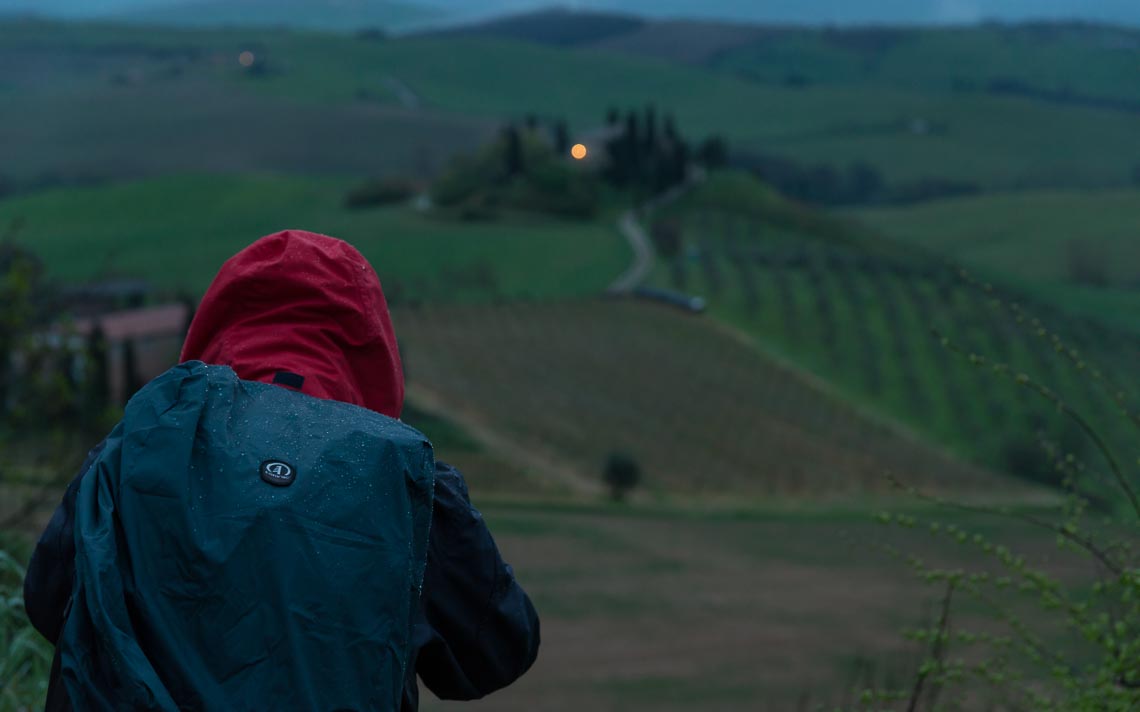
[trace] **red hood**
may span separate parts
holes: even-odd
[[[293,229],[263,237],[224,263],[202,300],[191,324],[180,360],[197,360],[231,367],[241,379],[271,383],[280,371],[304,377],[300,390],[310,395],[355,404],[397,419],[403,404],[404,384],[401,363],[386,301],[377,275],[357,249],[338,239]]]

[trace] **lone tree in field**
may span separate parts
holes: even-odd
[[[603,475],[606,483],[610,490],[610,497],[617,502],[623,502],[631,490],[639,484],[641,475],[640,466],[632,456],[626,453],[615,452],[610,454],[607,460]]]

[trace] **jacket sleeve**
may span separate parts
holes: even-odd
[[[53,643],[57,641],[64,623],[65,613],[72,592],[75,550],[73,532],[75,504],[80,482],[105,446],[105,440],[89,452],[77,475],[70,484],[37,544],[27,570],[24,585],[24,598],[27,615],[36,630]]]
[[[437,463],[432,527],[422,595],[423,615],[413,631],[418,652],[416,671],[426,686],[441,699],[464,700],[479,698],[512,683],[530,668],[537,656],[539,644],[539,619],[529,598],[516,581],[512,569],[502,559],[482,517],[472,505],[462,475],[450,465]]]

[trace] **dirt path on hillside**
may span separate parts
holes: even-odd
[[[595,496],[601,492],[601,485],[559,458],[531,447],[520,446],[514,439],[495,430],[485,416],[470,409],[460,407],[438,392],[420,385],[409,385],[408,397],[418,406],[428,411],[447,415],[456,419],[468,434],[485,448],[532,476],[552,480],[565,486],[576,494]]]
[[[689,178],[683,183],[673,187],[652,199],[639,208],[627,210],[619,217],[617,228],[629,243],[633,253],[633,260],[629,268],[614,281],[607,289],[607,293],[613,295],[627,294],[637,288],[650,275],[655,259],[655,252],[648,234],[638,218],[651,215],[655,211],[678,199],[690,190],[704,181],[706,177],[705,170],[695,167],[691,169]]]
[[[633,253],[633,261],[627,270],[612,283],[606,291],[611,294],[625,294],[630,292],[640,284],[649,274],[653,266],[655,254],[654,250],[646,232],[637,219],[636,212],[631,209],[621,215],[617,224],[618,229],[629,243]]]

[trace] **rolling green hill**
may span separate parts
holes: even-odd
[[[0,181],[23,188],[190,172],[286,172],[303,175],[364,176],[399,174],[423,179],[435,173],[453,154],[481,143],[494,129],[496,119],[411,109],[401,104],[386,74],[360,79],[355,94],[334,103],[304,102],[263,89],[257,72],[239,65],[240,52],[250,51],[260,58],[267,39],[279,36],[266,30],[196,31],[154,31],[141,28],[25,22],[0,23],[0,122],[4,138]],[[337,40],[328,37],[326,47],[338,50]],[[270,64],[270,77],[280,69]]]
[[[467,455],[477,469],[511,457],[495,450],[505,443],[544,442],[551,461],[582,473],[609,448],[629,448],[662,471],[661,492],[706,488],[711,492],[875,487],[884,463],[896,462],[895,471],[934,473],[955,467],[871,422],[806,381],[793,392],[776,389],[780,369],[724,332],[655,309],[603,304],[578,309],[400,310],[401,332],[408,336],[410,371],[456,404],[463,423],[486,423],[502,436],[493,446]],[[254,177],[184,176],[104,187],[61,189],[0,203],[0,224],[24,220],[19,238],[37,249],[54,278],[70,282],[117,276],[145,277],[161,289],[202,292],[223,259],[262,234],[289,227],[315,229],[350,240],[374,263],[394,304],[485,304],[522,298],[558,299],[599,293],[625,266],[629,250],[608,222],[568,222],[518,214],[490,223],[458,223],[400,207],[353,211],[342,206],[352,182],[267,176]],[[891,275],[884,284],[858,272],[853,274],[866,303],[835,302],[834,310],[860,309],[861,327],[845,326],[829,341],[809,265],[788,274],[796,316],[765,308],[756,319],[740,301],[744,285],[726,277],[725,293],[710,295],[714,315],[755,337],[776,356],[827,378],[870,408],[975,455],[962,445],[984,428],[994,402],[1017,397],[994,388],[988,400],[972,403],[968,394],[992,388],[968,370],[916,401],[912,387],[935,388],[948,364],[926,345],[921,325],[906,325],[901,342],[886,298],[903,283]],[[825,248],[818,234],[835,226],[828,218],[787,204],[773,194],[727,174],[676,206],[680,214],[701,220],[740,203],[762,210],[774,233],[763,245],[777,252],[806,235],[825,270],[833,259],[863,259],[854,246]],[[674,403],[644,399],[665,397],[653,382],[681,384],[692,390],[673,394],[705,414],[712,432],[746,427],[737,440],[753,444],[727,457],[722,469],[738,473],[732,482],[698,481],[699,463],[710,451],[694,446],[688,457],[652,447],[669,428],[684,427]],[[610,443],[570,424],[595,419],[607,432],[633,426],[635,411],[644,413],[632,439]],[[587,384],[622,383],[629,393],[615,400],[611,415],[585,415],[590,403],[601,409],[604,398]],[[931,320],[942,317],[935,280],[915,289],[926,301],[900,307],[907,316],[929,308]],[[634,368],[655,354],[675,359],[654,366],[668,370],[642,383],[617,367]],[[976,318],[981,308],[957,291],[948,308],[954,325]],[[496,382],[479,354],[493,345],[506,381]],[[482,372],[485,386],[502,392],[497,400],[473,387],[472,367]],[[714,399],[733,398],[755,377],[755,392],[731,407]],[[981,322],[970,338],[991,339],[993,326]],[[542,402],[553,403],[550,424],[537,417]],[[899,269],[919,270],[913,259],[898,259]],[[513,464],[516,472],[536,469],[533,460]],[[830,290],[841,289],[845,280],[834,270]],[[724,270],[734,269],[731,252],[723,252]],[[772,473],[779,481],[755,480],[757,473]],[[1023,425],[1009,421],[1009,432],[1020,433]],[[832,319],[849,325],[855,322],[839,314]],[[716,236],[724,251],[735,244]],[[579,435],[595,443],[584,450]],[[942,475],[948,481],[974,475]],[[999,450],[1009,443],[986,441]]]
[[[908,89],[948,91],[957,94],[984,92],[1027,96],[1056,103],[1093,104],[1115,100],[1119,109],[1140,110],[1140,87],[1126,79],[1134,74],[1133,58],[1140,45],[1140,30],[1081,24],[1038,24],[934,29],[890,29],[854,31],[804,30],[779,33],[727,50],[709,61],[708,66],[765,83],[874,84]]]
[[[497,299],[566,297],[600,292],[628,260],[628,249],[610,223],[565,222],[531,215],[517,215],[497,222],[463,223],[431,217],[402,206],[359,211],[344,208],[344,193],[355,184],[351,181],[274,176],[177,176],[103,187],[60,189],[0,202],[0,227],[19,219],[25,224],[17,236],[44,258],[50,278],[71,282],[121,275],[144,278],[165,290],[185,289],[194,294],[203,292],[223,260],[260,236],[287,228],[307,229],[340,237],[356,245],[377,269],[392,301],[492,301]]]
[[[0,102],[0,124],[6,128],[5,157],[0,176],[20,187],[51,187],[62,184],[136,179],[173,173],[202,172],[216,173],[285,172],[297,175],[364,176],[400,175],[425,179],[439,170],[453,153],[481,144],[493,131],[493,123],[449,115],[409,111],[389,105],[360,102],[324,107],[253,93],[219,83],[189,82],[178,84],[156,84]]]
[[[623,52],[701,66],[769,85],[853,84],[890,86],[904,89],[1021,94],[1046,101],[1113,105],[1121,109],[1140,110],[1140,87],[1128,78],[1135,76],[1134,55],[1140,47],[1140,28],[1076,22],[1042,22],[940,27],[898,26],[820,28],[691,20],[640,20],[613,14],[549,10],[496,19],[457,30],[462,34]]]
[[[571,222],[518,214],[488,223],[457,223],[400,206],[362,211],[344,209],[342,198],[353,182],[274,176],[177,176],[103,187],[60,189],[0,202],[0,225],[24,221],[18,237],[42,255],[51,278],[71,282],[118,276],[145,277],[162,290],[201,293],[223,260],[261,234],[290,227],[314,229],[349,240],[375,265],[394,305],[413,383],[412,402],[491,437],[472,448],[466,438],[457,459],[475,472],[490,472],[489,481],[533,493],[596,491],[592,473],[610,449],[628,449],[653,471],[651,490],[664,498],[689,491],[718,496],[732,492],[800,496],[875,491],[885,488],[884,467],[911,474],[934,488],[962,492],[990,481],[993,475],[961,465],[892,426],[879,423],[812,382],[776,364],[721,327],[659,308],[608,302],[563,302],[567,298],[598,294],[627,265],[628,248],[609,222]],[[732,448],[711,448],[718,437],[734,432]],[[518,304],[519,300],[557,300],[551,306]],[[507,299],[516,306],[493,306]],[[694,417],[705,430],[693,430]]]
[[[989,466],[1041,475],[1032,434],[1039,427],[1076,450],[1081,439],[1041,402],[949,354],[929,333],[936,327],[968,351],[1010,363],[1062,392],[1103,422],[1113,422],[1089,380],[1076,376],[1048,345],[987,304],[988,296],[962,282],[934,258],[863,231],[791,203],[741,174],[720,174],[666,212],[683,223],[686,249],[677,261],[661,263],[655,282],[706,296],[713,316],[747,335],[772,356],[834,384],[840,394]],[[626,264],[628,249],[608,222],[568,222],[519,214],[491,223],[459,223],[397,207],[354,212],[343,207],[344,194],[354,182],[267,176],[253,177],[185,176],[105,187],[61,189],[0,203],[0,224],[23,219],[21,238],[42,254],[52,277],[70,282],[117,276],[143,276],[162,289],[201,293],[223,259],[262,234],[289,227],[316,229],[355,243],[376,266],[394,303],[486,303],[522,298],[565,298],[599,293]],[[1106,371],[1134,386],[1138,337],[1074,316],[1049,301],[1025,300],[1026,309],[1039,315]],[[552,334],[543,336],[542,315],[492,311],[463,312],[470,326],[492,343],[521,355],[538,342],[559,349]],[[608,309],[600,307],[554,318],[553,330],[572,315],[577,325],[566,337],[617,348],[632,324],[604,326]],[[451,398],[471,395],[457,384],[470,378],[473,343],[441,350],[462,358],[418,367]],[[517,397],[558,400],[561,383],[548,374],[566,369],[566,378],[617,379],[613,376],[588,376],[546,354],[533,357],[549,385],[519,384]],[[436,318],[405,311],[413,341],[458,337],[450,332],[413,336]],[[826,423],[838,406],[801,394],[797,413],[819,412]],[[515,412],[529,422],[535,412],[521,404],[472,416],[495,423]],[[706,367],[696,355],[663,382],[678,382]],[[679,342],[631,345],[639,354],[672,352]],[[736,466],[765,472],[775,465],[742,453]],[[570,457],[578,446],[570,441],[554,448],[558,458]],[[626,312],[626,321],[659,319],[651,312]],[[556,432],[534,431],[532,439],[558,443]],[[665,426],[647,420],[645,437]],[[691,338],[709,340],[715,331],[690,334]],[[709,353],[709,363],[723,364],[724,355]],[[666,477],[676,483],[692,479],[683,473]],[[665,406],[645,403],[638,406],[652,413]],[[521,364],[507,369],[521,379]],[[880,451],[867,461],[890,459]],[[589,393],[579,384],[565,391]],[[637,453],[650,453],[647,439]],[[719,393],[727,386],[709,383]]]
[[[403,115],[386,123],[382,107],[402,106],[394,80],[416,97],[415,115],[439,122],[416,130],[439,137],[441,154],[471,141],[461,129],[471,117],[487,123],[528,114],[568,118],[580,131],[595,127],[610,107],[641,107],[650,102],[675,115],[682,130],[695,137],[722,132],[733,147],[843,167],[860,160],[876,167],[890,184],[933,177],[971,182],[987,189],[1032,186],[1073,187],[1119,186],[1131,181],[1140,145],[1134,114],[1105,106],[1055,103],[1015,94],[948,90],[936,82],[787,85],[759,83],[717,71],[626,54],[547,47],[529,43],[475,38],[411,38],[377,42],[358,38],[263,31],[155,31],[108,26],[0,23],[0,84],[9,100],[0,121],[17,147],[26,146],[4,170],[13,180],[74,171],[115,178],[156,147],[193,143],[209,149],[228,148],[241,168],[361,174],[364,155],[381,165],[388,153],[433,145],[425,139],[405,140],[409,126]],[[74,139],[84,128],[68,118],[87,114],[102,130],[97,152]],[[176,162],[176,170],[219,170],[208,149],[199,166],[191,160]],[[237,54],[249,50],[258,58],[254,68],[242,69]],[[246,140],[249,125],[265,124],[263,141]],[[148,117],[148,131],[131,125],[132,117]],[[49,150],[56,143],[70,147],[64,156]],[[227,106],[243,106],[241,114],[224,114]],[[312,115],[328,116],[328,131]],[[290,132],[292,116],[304,129]]]
[[[768,497],[821,499],[889,492],[886,471],[894,471],[916,485],[965,497],[1026,496],[1022,483],[958,462],[898,428],[873,419],[794,369],[779,365],[734,332],[711,321],[655,305],[597,300],[540,304],[427,306],[395,310],[394,319],[408,363],[412,400],[431,404],[484,435],[489,445],[534,479],[551,479],[578,496],[600,491],[602,465],[610,452],[629,452],[643,467],[647,497],[679,502],[692,495],[739,504]]]
[[[1140,148],[1135,114],[1107,101],[1130,101],[1127,88],[1109,96],[1117,66],[1088,43],[1109,31],[1017,28],[1005,64],[1019,66],[1029,47],[1050,47],[1048,63],[1088,60],[1090,80],[1077,101],[956,83],[955,75],[903,71],[922,57],[965,51],[1000,53],[989,28],[934,32],[776,33],[767,48],[814,67],[806,82],[749,76],[724,53],[690,64],[638,55],[469,36],[379,39],[263,30],[151,30],[113,25],[0,22],[0,124],[4,129],[2,177],[25,194],[0,199],[0,223],[26,218],[23,238],[42,252],[53,275],[68,281],[116,275],[146,276],[162,287],[201,291],[222,259],[258,235],[286,227],[308,227],[350,239],[374,262],[397,302],[463,303],[595,295],[623,268],[628,255],[607,214],[594,224],[515,214],[491,223],[453,223],[400,206],[358,213],[343,208],[344,193],[362,177],[395,172],[427,179],[454,152],[477,146],[503,119],[567,117],[577,129],[593,129],[608,109],[655,105],[694,137],[723,132],[735,147],[837,165],[869,160],[891,182],[936,177],[975,182],[986,189],[1053,185],[1045,191],[860,214],[887,237],[791,204],[742,175],[721,175],[668,210],[686,234],[682,258],[660,265],[654,283],[705,295],[713,315],[774,356],[833,383],[841,394],[987,465],[1039,477],[1044,469],[1032,435],[1038,429],[1076,449],[1081,439],[1030,396],[956,360],[929,335],[936,327],[967,351],[1004,361],[1065,392],[1072,402],[1099,408],[1094,386],[1068,372],[1068,363],[989,300],[1019,301],[1102,367],[1134,385],[1136,339],[1111,312],[1136,305],[1126,268],[1132,194],[1118,187],[1130,181]],[[1095,216],[1111,236],[1109,288],[1072,287],[1059,278],[1068,233],[1078,229],[1081,215]],[[1005,231],[1008,241],[971,252],[955,241],[955,228]],[[943,261],[947,257],[973,266],[999,286],[989,295],[965,283]],[[847,76],[857,57],[882,56],[881,68]],[[1107,186],[1115,192],[1083,199],[1073,189]],[[79,181],[92,186],[30,191]],[[253,54],[251,67],[238,63],[240,52]]]
[[[914,180],[932,175],[975,181],[990,188],[1026,184],[1095,186],[1129,181],[1140,139],[1134,130],[1135,116],[1105,109],[1046,105],[1019,97],[979,95],[948,96],[945,92],[854,86],[792,88],[757,84],[701,70],[637,57],[548,48],[516,42],[469,39],[413,39],[333,53],[319,39],[298,40],[278,49],[297,69],[269,79],[259,87],[307,100],[337,101],[351,98],[361,82],[385,73],[397,76],[421,96],[426,105],[447,111],[488,116],[520,116],[528,112],[569,118],[575,127],[595,126],[609,107],[641,107],[650,102],[675,115],[681,128],[695,136],[723,132],[736,147],[785,154],[806,161],[821,161],[841,165],[863,159],[880,168],[890,181]],[[935,129],[916,134],[916,119]],[[541,95],[524,90],[542,85]]]
[[[967,266],[1016,284],[1056,303],[1140,332],[1140,189],[1096,192],[1062,191],[1030,192],[941,200],[908,207],[878,208],[854,211],[849,214],[898,241],[919,246]]]
[[[654,283],[707,297],[712,315],[742,330],[781,358],[813,372],[837,386],[850,397],[913,427],[965,456],[1030,477],[1049,479],[1050,466],[1037,446],[1037,431],[1101,470],[1105,465],[1073,424],[1060,416],[1051,403],[990,372],[990,364],[1007,364],[1014,374],[1024,373],[1052,389],[1120,443],[1130,443],[1127,427],[1112,400],[1087,372],[1074,367],[1073,361],[1087,362],[1112,376],[1134,409],[1140,374],[1136,369],[1140,335],[1071,307],[1043,281],[1036,292],[1026,292],[999,282],[989,290],[965,279],[939,256],[791,205],[742,174],[721,174],[666,210],[664,215],[681,225],[683,246],[675,258],[660,262]],[[1072,359],[1054,350],[1053,331],[1078,355]],[[962,357],[943,346],[931,331],[946,336]],[[1025,316],[1022,323],[1008,305],[1015,303]],[[980,366],[969,363],[970,353],[986,359]],[[1050,331],[1039,335],[1035,317]]]

